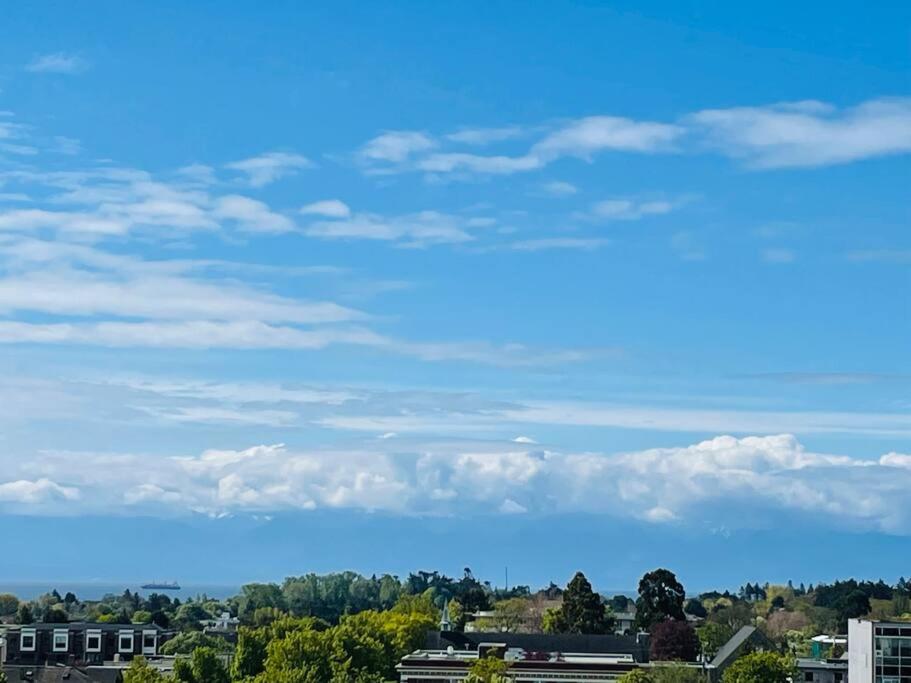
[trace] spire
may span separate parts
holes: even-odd
[[[440,625],[440,632],[447,632],[451,631],[451,625],[449,609],[449,601],[447,600],[444,604],[441,616]]]

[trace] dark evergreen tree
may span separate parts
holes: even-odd
[[[684,609],[685,613],[701,618],[705,618],[708,613],[701,601],[695,598],[692,598],[687,601]]]
[[[598,634],[611,633],[615,620],[609,615],[599,595],[594,592],[590,583],[582,572],[577,572],[564,591],[561,611],[566,632],[585,634]]]
[[[645,574],[640,581],[638,589],[639,597],[636,602],[637,612],[637,625],[640,629],[649,630],[656,623],[667,620],[685,620],[683,606],[685,598],[685,590],[672,571],[661,568]]]

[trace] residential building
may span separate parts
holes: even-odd
[[[848,669],[849,663],[847,657],[830,659],[798,658],[797,662],[798,676],[794,683],[804,682],[809,683],[845,683],[848,678]]]
[[[848,624],[848,678],[851,683],[907,683],[911,678],[911,622],[891,622],[862,619],[849,619]]]
[[[157,655],[167,635],[161,628],[153,624],[116,624],[79,622],[75,623],[47,624],[43,623],[17,626],[7,630],[4,665],[30,666],[51,665],[98,665],[108,662],[126,662],[139,655],[150,657]]]

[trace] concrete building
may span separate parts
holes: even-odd
[[[911,622],[890,622],[851,618],[848,622],[848,680],[852,683],[908,683],[911,679]]]

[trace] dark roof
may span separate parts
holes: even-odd
[[[763,645],[768,646],[770,641],[754,626],[743,626],[719,649],[711,663],[712,666],[718,668],[724,668],[734,660],[739,654],[744,645],[749,641],[758,642]]]
[[[8,630],[13,631],[21,629],[34,629],[40,631],[56,630],[60,629],[75,630],[96,630],[109,631],[132,630],[152,630],[159,631],[163,630],[156,624],[125,624],[82,622],[70,622],[68,623],[38,623],[18,625],[13,626]]]
[[[425,649],[442,650],[451,645],[456,649],[467,650],[475,650],[483,643],[505,644],[507,648],[519,648],[531,652],[557,652],[619,654],[631,654],[636,661],[647,661],[647,647],[637,641],[636,636],[569,634],[544,634],[485,632],[449,632],[429,631],[425,639]]]
[[[83,669],[67,666],[4,666],[2,670],[6,673],[10,683],[18,683],[27,681],[31,683],[122,683],[122,671],[114,669],[98,667],[98,668]]]

